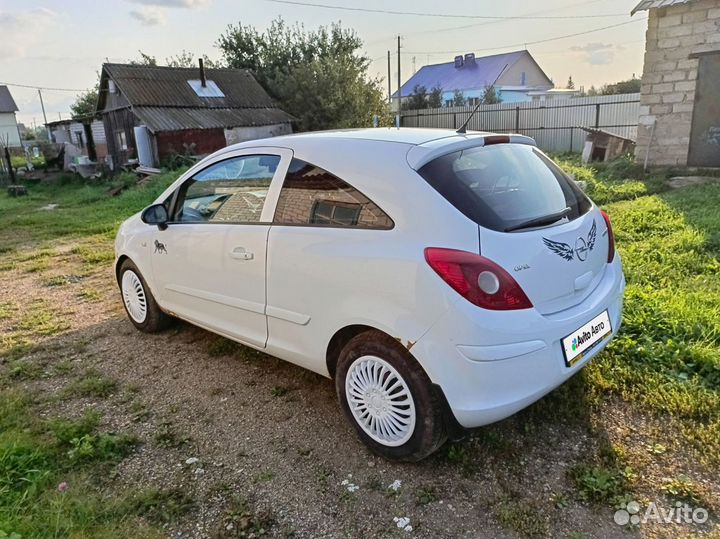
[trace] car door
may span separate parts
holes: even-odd
[[[152,248],[153,271],[161,306],[180,317],[254,347],[264,348],[267,340],[266,303],[266,248],[271,219],[280,186],[275,177],[283,178],[292,154],[290,150],[274,148],[255,148],[221,156],[178,186],[171,205],[170,220],[166,229],[155,231]]]

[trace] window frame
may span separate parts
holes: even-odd
[[[170,199],[168,214],[171,218],[166,224],[170,225],[240,225],[249,226],[262,225],[267,226],[272,225],[272,219],[265,218],[266,212],[270,213],[270,217],[274,216],[279,190],[276,186],[280,177],[284,179],[289,163],[292,158],[292,151],[284,148],[258,147],[244,149],[240,152],[231,152],[217,156],[217,158],[207,163],[204,167],[196,169],[192,168],[185,174],[190,173],[187,177],[181,177],[180,181],[174,187]],[[280,159],[270,182],[259,221],[179,221],[174,219],[180,200],[181,192],[188,190],[185,186],[197,176],[208,169],[226,161],[257,156],[265,156],[276,157]]]
[[[289,162],[283,173],[282,179],[278,182],[280,186],[278,190],[277,197],[274,202],[275,206],[273,212],[271,226],[286,227],[329,228],[331,229],[352,230],[388,231],[395,229],[395,222],[391,215],[372,199],[349,182],[325,167],[296,156],[293,156],[291,160],[296,159],[304,162],[309,165],[319,168],[330,174],[346,185],[353,189],[377,207],[387,218],[390,222],[390,226],[385,227],[375,226],[367,226],[358,224],[353,226],[346,226],[330,224],[311,223],[309,219],[304,223],[283,223],[277,221],[277,212],[279,200],[287,178],[287,174],[291,163]],[[316,203],[325,201],[328,199],[320,199],[314,200],[310,208],[310,212],[309,217],[312,216],[312,211],[315,207]]]

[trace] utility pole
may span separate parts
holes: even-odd
[[[42,89],[38,88],[38,92],[42,109],[44,122],[46,129],[49,143],[50,142],[52,141],[51,136],[50,129],[47,125],[47,119],[43,100],[41,90]]]
[[[401,84],[401,51],[400,53],[401,45],[401,37],[402,36],[398,35],[397,40],[397,57],[398,71],[397,75],[398,83],[398,92],[397,90],[398,99],[396,121],[396,127],[399,128],[400,126],[400,114],[402,101]]]
[[[391,103],[392,101],[391,94],[392,96],[391,87],[391,53],[389,49],[387,52],[387,66],[388,74],[387,78],[388,88],[388,102]]]

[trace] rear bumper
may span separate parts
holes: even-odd
[[[479,309],[462,298],[413,346],[412,353],[426,370],[430,379],[442,389],[452,412],[459,424],[468,428],[477,427],[503,419],[528,406],[561,384],[577,372],[606,346],[610,338],[598,343],[575,365],[567,367],[562,350],[561,340],[590,320],[607,309],[612,327],[612,339],[621,325],[624,281],[619,256],[606,269],[605,275],[592,294],[582,303],[564,311],[550,315],[542,315],[533,309],[510,312],[487,311]]]

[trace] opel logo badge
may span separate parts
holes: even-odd
[[[588,255],[588,247],[586,242],[581,236],[576,240],[574,250],[577,257],[580,261],[585,261]]]

